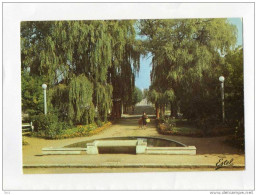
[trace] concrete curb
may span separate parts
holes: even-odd
[[[97,165],[91,164],[39,164],[23,165],[23,168],[214,168],[215,170],[216,166],[217,165],[186,165],[166,164],[122,164],[118,164],[114,163],[116,164],[101,164]],[[220,169],[233,168],[245,168],[245,165],[239,164],[237,165],[229,166],[225,166]]]

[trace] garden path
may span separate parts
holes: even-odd
[[[137,136],[149,136],[167,138],[172,139],[178,141],[187,145],[191,145],[196,146],[197,150],[197,154],[243,154],[239,150],[226,144],[225,142],[226,136],[219,137],[205,138],[200,138],[180,136],[164,135],[159,134],[157,131],[153,120],[149,123],[146,129],[142,129],[138,127],[138,118],[132,117],[127,117],[121,119],[117,122],[108,128],[107,128],[98,134],[88,137],[81,137],[73,138],[58,140],[48,140],[40,138],[26,137],[26,141],[30,144],[23,146],[23,157],[24,161],[29,162],[30,158],[34,158],[36,156],[41,154],[41,149],[45,147],[62,147],[78,142],[87,141],[87,140],[103,138],[110,137]]]

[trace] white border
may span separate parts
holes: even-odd
[[[51,3],[44,4],[34,3],[5,3],[3,6],[3,60],[3,160],[3,186],[4,190],[184,190],[252,190],[254,187],[254,156],[253,152],[254,144],[254,43],[254,5],[249,3],[139,3],[129,4],[121,3],[99,4],[89,3],[85,4]],[[22,175],[22,167],[21,134],[20,132],[21,120],[20,52],[20,22],[30,20],[67,20],[122,19],[181,18],[188,18],[190,17],[197,18],[242,17],[244,24],[244,49],[245,93],[245,105],[246,111],[245,115],[246,133],[246,171],[230,172],[193,172],[147,173],[82,174],[37,175]]]

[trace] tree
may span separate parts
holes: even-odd
[[[229,52],[225,57],[225,61],[224,65],[220,69],[220,74],[224,75],[225,79],[224,85],[225,87],[225,113],[226,119],[229,125],[233,127],[234,131],[234,137],[230,138],[232,142],[234,142],[237,146],[244,147],[245,142],[244,137],[244,90],[243,59],[243,48],[239,46],[239,47],[234,50]]]
[[[226,118],[232,122],[241,122],[241,125],[243,125],[242,120],[243,122],[244,114],[244,95],[243,74],[243,51],[242,47],[239,47],[234,50],[229,52],[225,57],[225,62],[223,66],[222,66],[220,70],[221,74],[223,74],[225,78],[225,104]]]
[[[123,101],[131,100],[134,86],[134,75],[139,69],[139,61],[140,53],[137,48],[137,42],[135,39],[134,21],[119,21],[66,21],[44,22],[21,22],[21,46],[22,70],[28,69],[31,77],[40,77],[47,83],[48,88],[52,95],[53,110],[57,111],[62,118],[68,117],[76,123],[86,123],[91,122],[94,114],[92,110],[96,110],[98,117],[102,120],[107,120],[107,116],[109,111],[115,103],[113,100],[119,98]],[[65,105],[58,103],[58,96],[67,98],[61,100]],[[90,109],[79,109],[85,105],[90,105]],[[113,108],[114,112],[118,112]]]
[[[147,98],[149,90],[150,89],[143,89],[143,99]]]
[[[22,112],[27,113],[28,113],[31,115],[42,113],[43,113],[43,90],[41,86],[43,82],[40,78],[41,77],[33,77],[29,76],[29,73],[25,71],[22,71],[22,83],[21,87],[22,91]]]
[[[132,101],[132,105],[134,105],[142,101],[143,97],[143,94],[141,90],[137,87],[134,89]]]
[[[153,55],[152,61],[151,84],[150,89],[154,95],[152,101],[156,104],[157,110],[162,108],[168,101],[175,113],[178,105],[186,118],[194,119],[205,117],[211,114],[217,114],[218,102],[217,103],[219,93],[217,77],[218,73],[217,69],[223,62],[222,56],[229,52],[236,42],[236,28],[225,19],[180,19],[176,20],[142,20],[140,28],[141,34],[147,37],[144,45],[147,51]],[[169,96],[164,95],[166,91],[170,91]]]

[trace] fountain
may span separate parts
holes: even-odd
[[[42,152],[44,155],[55,154],[85,154],[89,155],[106,154],[112,154],[116,153],[125,154],[123,153],[130,154],[175,154],[196,155],[196,146],[188,146],[174,140],[162,138],[152,137],[112,137],[110,138],[105,138],[90,140],[82,142],[75,143],[61,148],[42,148]]]

